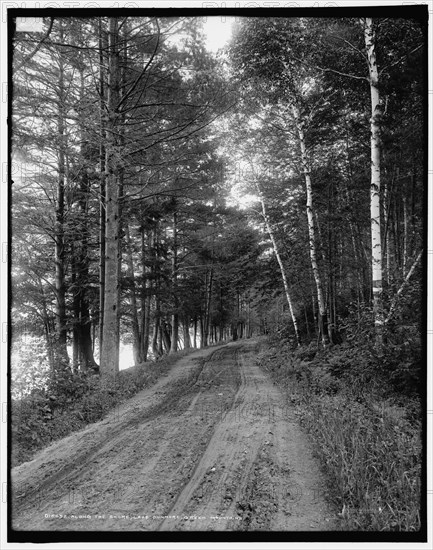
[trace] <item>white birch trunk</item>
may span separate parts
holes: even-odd
[[[392,317],[396,308],[399,299],[408,283],[409,280],[412,276],[416,268],[422,257],[423,250],[421,250],[414,262],[411,268],[407,274],[402,284],[394,297],[389,310],[385,323],[388,323]]]
[[[262,215],[265,222],[266,228],[270,237],[274,251],[276,257],[279,265],[281,274],[286,297],[295,333],[297,345],[300,346],[300,339],[298,327],[296,317],[293,309],[286,272],[283,264],[269,219],[266,210],[265,202],[262,194],[257,184],[256,186],[258,191],[262,209]]]
[[[408,248],[408,223],[407,208],[407,204],[406,197],[403,197],[403,222],[404,226],[403,243],[403,257],[402,261],[403,265],[402,267],[403,277],[405,277],[406,273],[407,266]]]
[[[385,181],[383,199],[383,217],[385,230],[384,231],[385,250],[386,266],[386,280],[389,287],[390,284],[391,265],[390,260],[390,244],[389,233],[390,233],[388,229],[389,225],[389,213],[388,186]]]
[[[380,118],[381,112],[378,73],[375,48],[375,33],[372,18],[365,18],[364,33],[368,63],[371,98],[371,117],[370,121],[371,139],[371,173],[370,196],[371,224],[372,270],[373,305],[376,342],[377,350],[381,349],[383,342],[383,326],[384,322],[382,298],[383,283],[382,278],[382,257],[381,234],[380,201],[381,170],[380,163]]]
[[[316,286],[320,319],[319,320],[319,329],[321,336],[323,345],[326,346],[329,341],[327,331],[327,315],[323,289],[323,285],[317,259],[317,243],[314,214],[311,175],[311,171],[306,148],[305,137],[299,109],[296,103],[292,103],[292,109],[293,115],[296,123],[301,153],[301,161],[305,180],[306,190],[306,208],[308,224],[310,256],[312,270]]]

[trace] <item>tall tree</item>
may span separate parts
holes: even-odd
[[[58,73],[57,124],[58,146],[58,177],[57,186],[56,209],[55,242],[55,258],[56,274],[55,278],[56,298],[56,314],[58,341],[56,348],[57,355],[56,358],[60,365],[68,366],[69,360],[67,349],[66,302],[65,267],[65,200],[66,144],[67,137],[65,127],[65,114],[66,92],[64,69],[64,60],[62,52],[59,52],[58,59]],[[64,41],[63,24],[60,20],[59,29],[59,42]]]
[[[274,252],[277,259],[281,274],[286,297],[295,334],[297,345],[300,346],[300,337],[296,317],[294,312],[293,301],[291,297],[290,290],[285,267],[283,263],[270,221],[266,211],[265,199],[257,183],[257,190],[262,210],[262,214],[269,236],[271,240]]]
[[[306,210],[309,232],[309,247],[311,266],[316,286],[317,299],[319,308],[319,329],[323,345],[327,346],[328,340],[327,305],[325,301],[323,277],[318,261],[316,228],[311,176],[311,168],[305,132],[314,107],[311,100],[318,100],[315,92],[320,82],[319,76],[307,65],[298,59],[311,56],[310,52],[301,39],[304,27],[303,21],[299,19],[286,20],[270,19],[245,19],[240,26],[232,51],[232,60],[250,82],[258,82],[262,90],[261,95],[267,94],[271,103],[280,104],[287,119],[282,123],[287,132],[292,132],[295,126],[299,150],[299,163],[303,170],[306,194]],[[251,92],[251,87],[247,87],[246,93]],[[327,101],[325,96],[321,101]],[[291,118],[287,112],[291,111]]]
[[[105,251],[104,315],[100,367],[102,376],[108,379],[113,377],[118,373],[119,365],[119,252],[120,219],[119,215],[120,201],[120,187],[119,176],[120,154],[119,133],[120,129],[118,109],[120,97],[120,45],[119,22],[117,17],[111,17],[109,21],[108,44],[108,59],[107,116],[105,154],[105,179],[106,185],[105,210],[106,216]]]
[[[382,296],[383,289],[382,276],[382,246],[380,197],[381,185],[381,169],[380,120],[382,113],[379,86],[379,73],[376,58],[376,36],[372,18],[366,18],[362,21],[364,26],[365,46],[367,55],[371,100],[371,116],[370,121],[371,143],[371,175],[370,194],[371,228],[372,270],[373,307],[377,349],[381,350],[383,342],[383,326],[384,320]]]

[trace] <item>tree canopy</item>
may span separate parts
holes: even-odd
[[[397,345],[402,332],[421,330],[424,183],[426,18],[422,17],[238,17],[234,23],[231,43],[217,54],[207,50],[201,17],[147,16],[43,17],[43,34],[16,31],[12,38],[12,160],[23,168],[13,174],[11,214],[12,338],[16,369],[19,356],[32,363],[22,344],[26,337],[37,338],[40,350],[31,368],[44,369],[48,377],[68,373],[98,373],[104,380],[117,376],[121,345],[132,346],[135,365],[176,351],[259,334],[283,333],[295,346],[313,340],[326,347],[345,342],[349,336],[348,321],[357,310],[359,319],[368,311],[366,337],[380,355],[386,345]]]

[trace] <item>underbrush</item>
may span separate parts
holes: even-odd
[[[153,384],[162,376],[167,373],[177,360],[189,352],[180,352],[164,357],[156,362],[150,362],[119,372],[117,379],[111,384],[102,384],[98,375],[81,373],[75,374],[68,370],[57,374],[55,379],[51,378],[46,388],[38,388],[24,398],[12,400],[12,419],[11,423],[12,441],[11,463],[13,467],[31,459],[36,452],[52,442],[103,418],[106,414],[141,390]]]
[[[404,395],[399,387],[407,365],[399,366],[393,359],[393,349],[379,359],[365,347],[362,351],[348,345],[335,347],[320,353],[312,346],[292,350],[289,345],[273,340],[270,348],[261,352],[258,360],[260,365],[267,370],[278,385],[285,389],[291,402],[296,404],[302,424],[310,435],[329,482],[330,493],[340,512],[342,530],[385,531],[416,531],[420,529],[421,471],[421,414],[420,403],[413,386],[408,385]]]

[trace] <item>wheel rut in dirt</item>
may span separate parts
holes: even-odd
[[[200,353],[195,357],[183,358],[166,379],[136,396],[122,407],[117,414],[55,444],[32,461],[16,468],[14,474],[15,494],[20,493],[23,498],[14,500],[13,527],[20,530],[97,530],[106,531],[236,530],[324,530],[333,528],[334,513],[326,502],[324,484],[305,435],[300,430],[291,407],[254,360],[258,348],[255,341],[245,341]],[[57,465],[65,460],[63,469]]]

